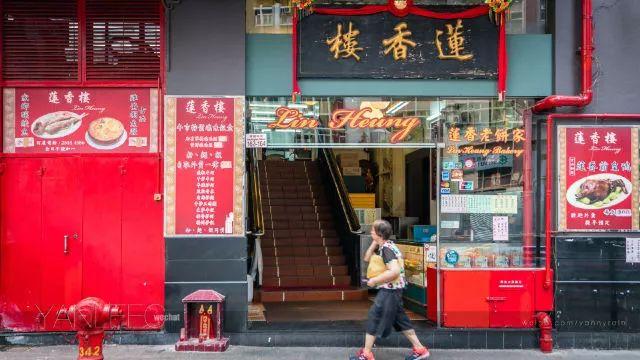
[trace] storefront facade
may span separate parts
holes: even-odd
[[[100,296],[127,307],[128,330],[160,330],[171,335],[181,331],[184,297],[198,289],[211,288],[225,295],[225,330],[234,333],[250,333],[248,304],[253,287],[248,281],[257,231],[252,209],[252,154],[287,150],[316,160],[326,148],[336,152],[371,148],[369,160],[400,157],[403,167],[387,169],[392,179],[397,169],[407,175],[411,157],[426,149],[430,170],[413,176],[426,176],[422,224],[437,228],[437,238],[418,247],[421,271],[414,272],[414,297],[436,328],[496,328],[535,329],[535,313],[546,312],[555,320],[562,347],[581,346],[573,332],[601,330],[568,325],[588,314],[586,302],[574,313],[569,304],[586,292],[637,291],[633,275],[625,279],[627,286],[619,289],[618,278],[576,277],[580,264],[573,264],[568,276],[547,251],[545,213],[546,138],[545,118],[529,111],[536,101],[555,93],[578,93],[574,51],[579,45],[580,2],[516,1],[510,21],[505,24],[508,71],[498,76],[499,29],[482,16],[477,19],[492,35],[490,43],[472,39],[472,30],[467,30],[467,55],[493,52],[494,57],[469,69],[474,76],[447,76],[447,67],[438,67],[438,49],[431,35],[457,25],[450,20],[382,11],[377,15],[304,14],[299,21],[299,44],[292,46],[291,8],[267,2],[222,1],[140,2],[149,18],[127,20],[118,5],[76,0],[65,2],[67,27],[59,31],[68,41],[61,46],[63,66],[45,68],[36,61],[43,53],[32,52],[33,58],[19,58],[21,48],[7,34],[3,39],[3,94],[2,213],[0,329],[6,332],[68,331],[55,315],[57,307],[73,304],[85,296]],[[215,224],[221,233],[206,235],[179,225],[180,200],[174,193],[182,180],[200,188],[196,175],[179,180],[182,169],[180,142],[180,121],[192,113],[191,127],[221,101],[233,119],[233,146],[219,156],[233,162],[228,184],[217,176],[215,194],[232,191],[228,221]],[[362,37],[382,41],[389,31],[366,27],[366,16],[383,16],[390,25],[404,19],[416,45],[424,59],[403,67],[402,53],[378,53],[366,40],[359,55],[365,58],[348,69],[332,67],[333,54],[323,34],[313,43],[311,38],[321,30],[335,35],[338,23],[361,30]],[[601,74],[595,100],[584,112],[635,112],[629,73],[619,69],[613,47],[600,45]],[[335,111],[373,109],[377,103],[387,116],[419,121],[400,138],[392,138],[404,129],[381,127],[352,132],[355,123],[329,128]],[[25,36],[31,20],[12,28],[20,16],[50,18],[56,10],[43,6],[31,14],[17,1],[5,0],[3,29],[19,31],[14,36]],[[401,177],[405,190],[374,188],[381,204],[387,195],[392,199],[381,217],[402,217],[412,205],[405,201],[412,183]],[[53,144],[55,134],[38,139],[36,125],[65,110],[80,118],[62,129],[66,144]],[[127,138],[97,140],[88,126],[101,118],[119,119]],[[301,119],[319,120],[319,127],[277,128],[278,108],[301,109]],[[603,237],[601,232],[572,232],[570,211],[564,238],[553,241],[572,257],[583,250],[569,246],[566,239]],[[595,37],[596,46],[619,32],[611,16],[595,12],[596,21],[604,21]],[[609,132],[634,145],[637,123],[613,122]],[[245,134],[266,134],[265,150],[241,146]],[[631,170],[622,183],[635,189],[629,193],[630,209],[637,209],[636,173]],[[570,139],[581,122],[564,122],[553,139]],[[362,5],[390,6],[394,2],[375,1],[358,4],[335,3],[327,9],[352,9]],[[415,1],[416,6],[437,11],[438,1]],[[635,331],[628,321],[626,326],[607,325],[610,331]],[[616,258],[624,274],[637,266]],[[500,101],[500,80],[505,79],[506,101]],[[620,230],[635,232],[638,213],[631,223]],[[638,6],[629,4],[613,7],[622,13]],[[632,309],[634,298],[630,294],[621,308]],[[347,283],[356,281],[354,260]],[[376,76],[376,65],[392,69]],[[626,237],[610,233],[612,244]],[[588,310],[610,312],[616,305]],[[636,165],[638,158],[629,153],[628,163]],[[227,133],[196,134],[226,138]],[[32,47],[47,49],[34,38]],[[467,8],[445,7],[449,13]],[[108,20],[106,13],[126,20]],[[307,55],[320,60],[310,65]],[[564,192],[575,191],[565,182]],[[576,150],[564,147],[565,156]]]

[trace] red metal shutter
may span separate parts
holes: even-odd
[[[79,80],[78,61],[78,21],[76,0],[3,0],[2,5],[3,14],[2,45],[3,56],[2,67],[4,80]]]
[[[160,14],[161,4],[159,0],[109,0],[86,0],[86,80],[158,79],[160,75],[160,44],[161,40],[160,21]]]

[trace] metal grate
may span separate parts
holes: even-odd
[[[78,80],[79,73],[78,68],[78,28],[77,5],[76,0],[59,0],[53,1],[31,0],[3,0],[2,4],[3,12],[2,47],[3,55],[2,68],[4,80]]]
[[[160,75],[160,49],[161,39],[160,20],[161,2],[157,0],[138,0],[134,1],[126,0],[86,0],[86,32],[87,36],[86,55],[86,80],[158,79]]]

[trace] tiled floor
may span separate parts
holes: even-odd
[[[372,299],[360,301],[328,302],[297,302],[275,303],[254,303],[249,305],[249,321],[254,322],[267,322],[271,323],[280,322],[307,322],[330,321],[365,321],[367,318],[368,311],[372,303]],[[406,310],[407,314],[412,321],[422,321],[427,319],[422,315]]]

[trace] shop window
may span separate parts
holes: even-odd
[[[441,196],[440,215],[441,226],[440,237],[440,267],[473,268],[511,268],[530,267],[535,265],[532,239],[525,237],[532,232],[526,229],[524,219],[527,207],[532,205],[525,198],[524,192],[526,167],[531,165],[526,162],[525,143],[532,140],[525,137],[523,110],[528,106],[525,100],[514,100],[503,102],[492,100],[454,100],[446,102],[442,111],[441,128],[444,147],[440,165]]]
[[[66,80],[80,82],[130,79],[135,80],[156,80],[160,77],[161,19],[161,2],[156,0],[140,0],[136,1],[120,0],[88,0],[84,1],[70,0],[49,1],[45,0],[4,0],[2,4],[3,18],[3,80]]]

